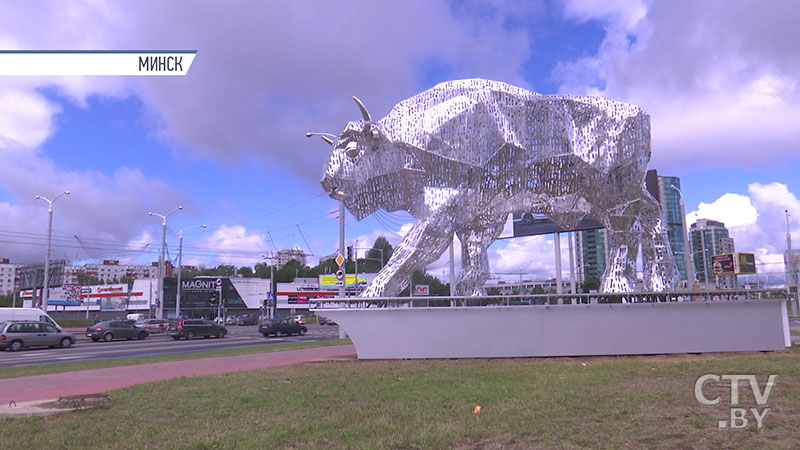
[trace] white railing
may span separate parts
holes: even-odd
[[[310,301],[312,309],[339,308],[397,308],[487,306],[528,306],[633,303],[697,302],[710,301],[734,301],[772,299],[788,300],[786,289],[737,289],[735,290],[703,290],[659,292],[607,293],[572,294],[526,294],[504,295],[470,296],[390,297],[363,298],[359,297],[316,299]]]

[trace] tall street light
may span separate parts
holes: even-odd
[[[690,283],[693,284],[695,280],[694,267],[692,263],[689,250],[688,227],[684,227],[682,231],[684,243],[684,257],[685,271],[687,283],[687,289],[691,289]],[[672,184],[669,184],[671,188],[678,192],[679,196],[679,207],[683,225],[685,226],[686,222],[685,215],[685,205],[682,192],[679,188]]]
[[[53,203],[59,198],[64,195],[69,195],[70,191],[67,190],[61,193],[52,200],[46,198],[38,195],[34,197],[48,202],[48,222],[44,272],[43,287],[41,297],[41,309],[46,312],[47,310],[47,304],[49,296],[49,265],[51,246],[52,219],[53,217]]]
[[[165,261],[166,231],[167,222],[166,221],[169,216],[175,212],[182,210],[183,206],[179,206],[165,215],[149,212],[148,215],[155,216],[162,218],[162,242],[159,260],[158,294],[159,294],[156,315],[158,319],[163,318],[164,292]]]
[[[180,317],[180,312],[181,292],[182,288],[181,284],[182,258],[182,250],[183,232],[195,228],[207,228],[207,225],[203,224],[204,225],[197,225],[188,227],[183,229],[179,231],[179,245],[177,275],[177,286],[176,297],[175,316],[176,318]]]
[[[277,309],[277,298],[275,290],[276,288],[276,284],[274,281],[274,256],[270,251],[270,255],[262,254],[261,257],[264,260],[270,260],[270,291],[271,301],[268,305],[270,309],[269,318],[275,318],[275,312]]]

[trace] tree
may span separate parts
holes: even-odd
[[[364,259],[359,260],[359,271],[363,273],[376,273],[387,263],[393,252],[393,247],[384,236],[379,236],[375,241],[371,249],[367,253]]]
[[[78,284],[82,286],[98,285],[105,284],[101,280],[96,277],[90,276],[84,273],[80,273],[78,276]]]
[[[593,290],[595,291],[599,289],[600,285],[600,280],[595,277],[589,277],[585,282],[581,283],[581,288],[582,292],[587,293]]]
[[[248,266],[241,266],[237,271],[237,273],[243,277],[254,277],[255,275],[253,269]]]

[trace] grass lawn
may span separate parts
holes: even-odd
[[[796,351],[781,353],[725,354],[631,357],[555,358],[476,360],[422,360],[318,362],[214,376],[175,379],[111,391],[112,402],[75,412],[42,418],[3,419],[0,434],[4,448],[44,449],[59,448],[198,448],[459,448],[464,449],[554,447],[653,448],[800,448],[800,354]],[[762,387],[768,374],[779,375],[767,406],[771,408],[763,430],[756,430],[754,417],[746,430],[718,430],[718,421],[729,419],[729,392],[727,384],[706,384],[706,396],[720,395],[720,405],[703,407],[694,398],[694,384],[699,375],[708,374],[756,374]],[[751,392],[743,383],[740,392],[743,407],[757,406]],[[471,413],[475,404],[483,407],[480,414]]]
[[[350,344],[351,339],[329,339],[316,341],[264,345],[218,350],[178,354],[144,357],[122,358],[80,362],[68,362],[43,365],[26,366],[0,369],[0,379],[54,373],[67,372],[81,370],[162,362],[248,354],[317,347]]]

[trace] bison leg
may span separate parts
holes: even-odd
[[[470,296],[487,295],[484,285],[490,274],[487,249],[497,238],[503,230],[507,215],[496,217],[491,226],[479,228],[461,228],[456,231],[462,246],[462,267],[456,285],[456,294],[460,296]]]
[[[645,291],[660,292],[673,289],[678,277],[677,268],[675,264],[664,226],[665,223],[661,209],[656,201],[648,196],[643,202],[640,214],[640,221],[643,233],[642,238],[642,252],[644,275],[644,287]]]
[[[636,260],[641,233],[638,226],[639,199],[621,205],[611,210],[605,219],[606,230],[609,248],[607,264],[600,286],[600,292],[616,293],[633,292],[636,285]]]
[[[614,231],[607,229],[609,246],[609,259],[600,286],[600,292],[615,293],[633,292],[635,287],[636,277],[635,263],[638,250],[639,237],[637,233],[625,231]]]
[[[417,222],[407,234],[395,250],[387,264],[370,283],[368,287],[362,292],[361,297],[392,297],[397,295],[408,286],[410,277],[414,271],[436,260],[448,246],[452,239],[452,223],[447,214],[436,214],[423,221]]]

